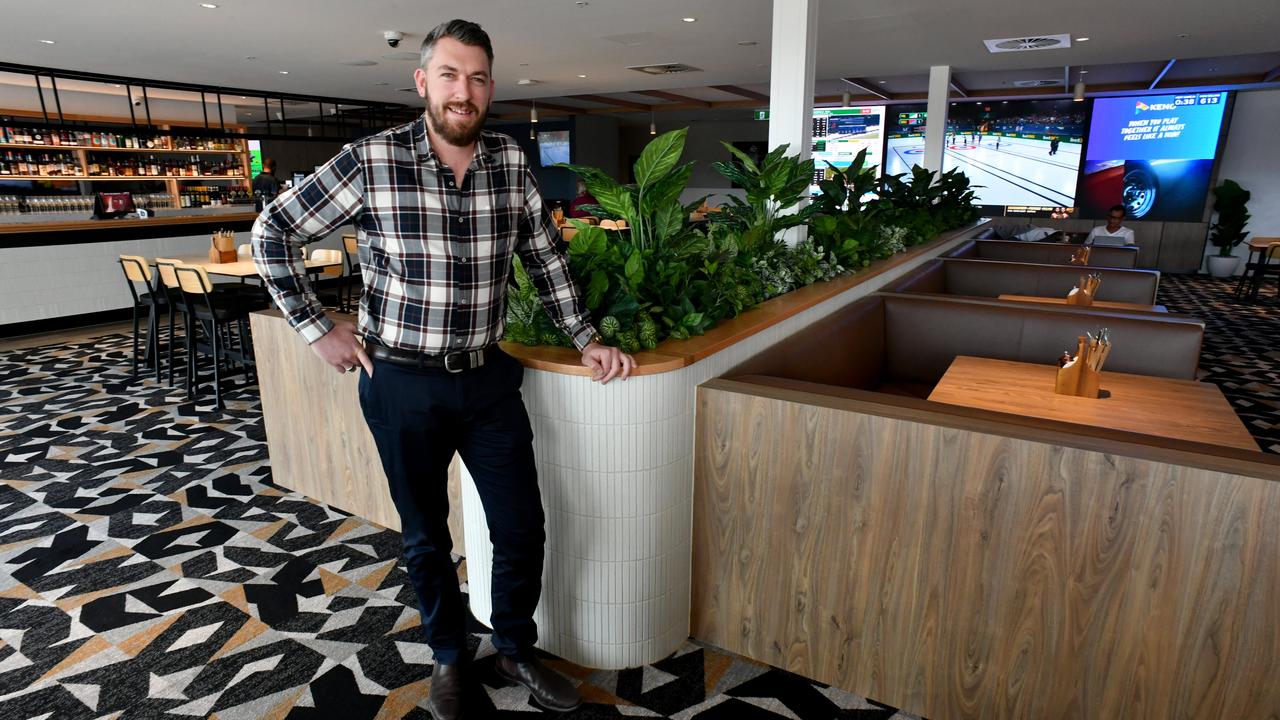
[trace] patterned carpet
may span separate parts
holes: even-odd
[[[1216,280],[1203,275],[1166,275],[1161,278],[1159,300],[1170,312],[1183,313],[1202,319],[1206,326],[1200,362],[1201,379],[1218,385],[1264,451],[1280,454],[1280,302],[1273,282],[1263,289],[1257,301],[1237,300],[1233,297],[1235,279]]]
[[[0,719],[158,719],[425,719],[433,656],[421,638],[415,599],[399,557],[399,535],[272,485],[256,387],[229,392],[225,414],[154,382],[128,380],[127,337],[115,334],[82,343],[0,353],[0,585]],[[596,672],[551,659],[552,664],[578,682],[586,703],[565,718],[907,718],[902,713],[794,675],[690,642],[661,663],[619,672]],[[506,684],[493,673],[494,652],[485,628],[476,623],[472,636],[479,679],[472,706],[478,719],[543,715],[522,688]]]

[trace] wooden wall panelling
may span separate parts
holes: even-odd
[[[364,420],[358,400],[358,373],[338,373],[316,356],[278,313],[254,313],[250,317],[273,483],[397,531],[400,527],[399,518],[392,502],[375,443]],[[449,525],[455,553],[465,554],[459,461],[456,455],[449,471],[448,489],[450,506]]]
[[[717,389],[714,381],[699,388],[695,467],[693,637],[932,718],[1272,717],[1280,712],[1280,534],[1279,482]]]
[[[1170,222],[1165,224],[1158,267],[1162,270],[1170,272],[1198,272],[1203,262],[1203,257],[1206,250],[1208,227],[1207,223],[1180,223]]]
[[[1126,220],[1123,225],[1130,228],[1134,231],[1135,241],[1140,249],[1136,267],[1143,268],[1154,268],[1158,267],[1164,223],[1151,221],[1134,221]]]

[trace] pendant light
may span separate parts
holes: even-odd
[[[649,129],[649,135],[657,135],[656,125],[654,119],[654,112],[652,107],[650,112],[651,118]]]
[[[1078,81],[1074,86],[1073,99],[1074,102],[1083,102],[1085,99],[1086,87],[1083,78],[1084,71],[1081,69]]]
[[[842,95],[842,107],[849,108],[851,103],[851,94],[845,91]]]
[[[535,124],[539,122],[538,116],[536,108],[536,100],[531,100],[530,119],[530,123]]]

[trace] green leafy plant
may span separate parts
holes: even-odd
[[[583,206],[587,211],[604,218],[627,221],[629,242],[643,250],[663,251],[670,249],[681,251],[684,245],[697,240],[696,234],[687,221],[689,214],[701,204],[705,197],[689,205],[682,205],[679,200],[691,174],[694,163],[679,164],[687,134],[687,127],[662,134],[648,144],[634,166],[635,183],[622,185],[598,168],[564,163],[556,165],[575,172],[599,204]]]
[[[554,323],[547,314],[540,300],[537,289],[528,273],[518,257],[512,257],[515,286],[507,292],[506,327],[506,338],[527,345],[537,345],[572,346],[571,340]]]
[[[1247,204],[1251,197],[1251,192],[1243,188],[1234,180],[1227,179],[1212,190],[1215,198],[1213,210],[1217,215],[1217,221],[1210,226],[1209,242],[1217,248],[1219,256],[1230,256],[1235,247],[1241,244],[1249,233],[1244,230],[1251,216],[1247,209]]]
[[[814,173],[813,160],[802,161],[786,154],[790,146],[785,144],[771,150],[759,164],[730,144],[721,143],[734,157],[737,162],[717,162],[712,165],[719,173],[744,188],[746,200],[730,195],[728,204],[712,216],[713,223],[728,225],[738,233],[740,253],[753,258],[775,253],[782,244],[780,234],[787,229],[806,224],[819,209],[812,204],[793,212],[786,212],[800,204],[805,198]]]

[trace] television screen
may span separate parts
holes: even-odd
[[[887,108],[886,127],[886,147],[884,163],[884,175],[894,175],[908,173],[913,166],[923,164],[927,112],[925,104],[898,105]]]
[[[254,178],[262,172],[263,164],[263,155],[260,140],[248,140],[247,142],[250,155],[250,177]]]
[[[561,131],[553,131],[537,132],[537,138],[539,149],[540,162],[543,167],[548,167],[560,163],[570,163],[570,133],[567,129]]]
[[[866,149],[865,165],[877,169],[881,162],[883,132],[884,106],[869,107],[831,108],[815,108],[813,112],[813,136],[812,155],[814,162],[814,181],[810,187],[810,193],[816,195],[819,191],[817,183],[832,175],[829,164],[841,169],[849,167],[860,151]]]
[[[964,103],[957,103],[949,107],[943,169],[957,168],[967,176],[975,187],[976,201],[988,213],[1015,214],[1047,214],[1058,208],[1075,208],[1078,175],[1081,162],[1086,106],[1068,99]]]
[[[1227,100],[1227,92],[1215,92],[1102,98],[1095,100],[1087,151],[1081,181],[1081,217],[1104,218],[1111,205],[1125,204],[1128,215],[1135,219],[1171,221],[1200,221],[1203,216]]]

